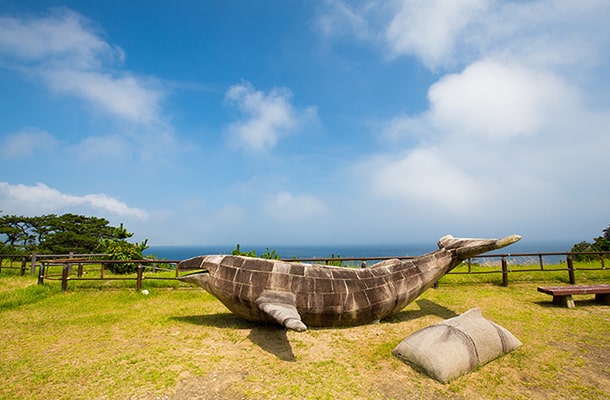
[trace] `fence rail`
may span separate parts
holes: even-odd
[[[78,254],[71,252],[67,254],[43,254],[33,253],[29,255],[0,254],[0,272],[2,268],[19,268],[12,266],[12,260],[17,259],[21,259],[21,276],[25,275],[28,259],[30,263],[30,274],[35,277],[35,269],[41,265],[38,262],[40,256],[46,259],[60,259],[85,258],[90,259],[109,256],[109,254]],[[9,259],[9,264],[7,267],[2,265],[4,259]]]
[[[131,260],[117,260],[99,259],[109,256],[105,254],[75,254],[51,255],[33,254],[28,256],[18,255],[0,255],[0,272],[5,268],[19,269],[21,275],[25,275],[29,260],[32,276],[38,267],[38,283],[42,284],[46,280],[52,280],[61,281],[63,291],[67,290],[68,281],[107,281],[112,280],[121,281],[134,280],[139,291],[142,287],[142,283],[145,279],[168,280],[176,280],[185,269],[180,269],[179,264],[180,260],[157,260],[153,259]],[[452,271],[448,274],[502,274],[502,286],[508,286],[509,274],[529,272],[545,272],[566,271],[571,285],[576,283],[575,271],[606,270],[605,258],[610,256],[610,252],[547,252],[539,253],[486,254],[467,259],[464,263],[467,271]],[[281,259],[287,262],[309,262],[330,265],[342,265],[346,262],[348,266],[366,268],[367,262],[380,261],[396,258],[406,260],[414,258],[413,256],[384,256],[380,257],[348,257]],[[138,264],[136,276],[119,276],[106,274],[106,270],[113,264],[123,264],[130,263]],[[574,258],[581,255],[588,255],[597,256],[599,261],[599,267],[577,267],[574,262]],[[171,272],[173,276],[143,275],[146,270],[153,272]],[[473,265],[484,265],[491,269],[483,270],[479,269],[473,270]],[[560,263],[550,263],[546,261],[550,256]],[[61,268],[61,272],[51,273],[53,267]],[[98,272],[99,276],[84,276],[91,272]],[[518,259],[527,260],[520,265]],[[91,270],[91,266],[98,266],[98,269]],[[8,265],[3,264],[4,260],[9,260]],[[89,267],[85,274],[84,265]],[[499,269],[493,264],[499,262]]]
[[[537,272],[544,271],[548,272],[561,271],[566,271],[568,275],[569,284],[576,284],[575,272],[578,270],[606,270],[604,257],[610,256],[610,252],[548,252],[546,253],[524,253],[502,254],[486,254],[467,259],[468,272],[450,272],[450,274],[477,274],[498,272],[502,274],[502,286],[508,286],[508,277],[509,273]],[[472,260],[486,259],[491,258],[500,259],[501,271],[482,271],[472,272]],[[534,257],[538,259],[538,268],[528,268],[510,269],[508,260],[522,257],[530,259]],[[600,267],[581,267],[577,268],[574,264],[574,258],[580,255],[599,256]],[[545,268],[544,257],[552,256],[555,257],[561,256],[565,257],[565,268]],[[529,266],[534,264],[525,264]]]
[[[27,268],[27,257],[23,256],[9,255],[0,255],[0,273],[4,269],[19,269],[21,276],[25,275],[25,272]],[[14,260],[21,260],[18,262],[19,266],[14,266]],[[9,264],[3,264],[5,259],[9,260]]]
[[[58,259],[54,260],[40,260],[41,265],[39,271],[38,284],[43,284],[45,280],[61,280],[62,292],[67,290],[68,281],[72,280],[77,281],[131,281],[135,280],[137,290],[142,289],[142,283],[144,279],[166,280],[176,280],[179,276],[180,269],[178,267],[179,260],[154,260],[150,259],[134,260],[98,260],[76,259]],[[106,269],[113,264],[124,264],[129,263],[138,264],[136,271],[136,277],[128,276],[106,275]],[[99,277],[85,276],[84,265],[90,266],[100,266],[94,271],[99,273]],[[148,269],[153,272],[160,272],[162,271],[175,273],[175,276],[171,277],[155,275],[144,276],[144,272]],[[50,268],[54,266],[58,266],[62,268],[60,273],[50,273]],[[165,268],[158,265],[160,264],[172,266],[174,268]],[[74,266],[77,266],[76,276],[74,276]],[[92,272],[90,268],[87,272]]]

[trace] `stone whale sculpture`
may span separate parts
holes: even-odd
[[[443,276],[467,258],[512,244],[521,239],[518,234],[498,239],[482,239],[456,238],[448,234],[437,241],[439,250],[420,256],[404,260],[396,259],[385,260],[366,268],[359,269],[254,258],[241,256],[217,255],[199,256],[179,262],[179,268],[198,269],[202,271],[182,276],[180,280],[200,286],[216,297],[233,313],[247,320],[268,323],[277,323],[290,330],[303,331],[309,326],[350,326],[364,324],[388,317],[398,312],[432,286]]]

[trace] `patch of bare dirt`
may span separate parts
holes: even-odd
[[[235,383],[244,381],[249,372],[241,371],[217,371],[205,376],[195,377],[188,373],[183,374],[179,383],[173,392],[167,396],[168,399],[214,400],[228,400],[247,399],[240,391],[232,389]]]

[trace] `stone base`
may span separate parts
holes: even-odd
[[[564,307],[570,308],[574,308],[575,306],[574,301],[572,295],[564,295],[562,296],[553,296],[553,304]]]

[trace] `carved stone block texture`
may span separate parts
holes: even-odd
[[[182,261],[178,268],[201,269],[201,272],[183,276],[179,279],[201,286],[215,296],[232,312],[248,320],[267,323],[275,322],[289,329],[304,330],[306,325],[319,326],[345,326],[363,324],[388,317],[398,312],[416,298],[467,257],[514,243],[520,239],[517,234],[500,239],[457,239],[447,235],[439,240],[439,250],[422,256],[406,260],[394,259],[383,261],[368,268],[350,268],[262,259],[239,256],[217,255],[202,256]]]

